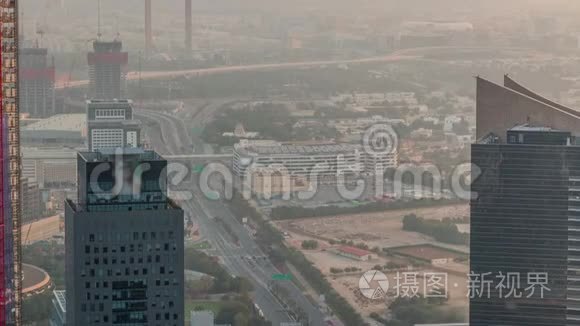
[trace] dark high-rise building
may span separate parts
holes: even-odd
[[[506,325],[513,326],[556,325],[580,325],[580,227],[580,146],[574,134],[580,131],[580,113],[535,94],[506,76],[503,86],[478,78],[477,119],[478,142],[472,146],[472,163],[479,168],[472,185],[470,254],[472,295],[470,299],[470,326]]]
[[[580,284],[580,269],[576,272],[574,268],[580,268],[580,253],[573,250],[574,245],[580,246],[580,223],[580,146],[570,145],[573,140],[571,133],[529,126],[521,126],[510,129],[505,136],[491,135],[472,147],[472,162],[481,169],[481,174],[471,186],[477,197],[471,201],[471,270],[474,275],[487,275],[487,281],[494,281],[486,292],[470,299],[470,326],[504,325],[517,326],[540,325],[580,325],[580,320],[575,324],[566,319],[567,315],[580,317],[580,312],[566,309],[575,305],[573,300],[580,297],[580,291],[569,291]],[[506,297],[509,290],[505,289],[503,293],[497,288],[501,273],[516,275],[520,278],[518,291],[522,293],[529,286],[528,273],[546,273],[548,280],[543,297]],[[572,280],[576,276],[578,281]]]
[[[108,150],[78,153],[78,202],[68,200],[65,205],[66,251],[66,325],[130,325],[167,326],[184,324],[184,272],[183,261],[184,251],[183,242],[184,212],[166,196],[167,190],[166,173],[167,161],[154,152],[140,149]]]
[[[45,48],[25,48],[20,50],[20,112],[29,114],[33,117],[45,117],[55,115],[55,70],[54,65],[48,58],[48,50]]]
[[[128,62],[128,53],[122,51],[122,42],[117,40],[108,42],[98,40],[93,43],[93,52],[88,53],[89,76],[90,84],[89,97],[92,99],[100,99],[104,100],[115,99],[120,99],[124,98],[125,74],[124,69]]]
[[[88,143],[89,147],[89,151],[94,151],[109,148],[135,148],[140,146],[141,142],[140,136],[141,128],[141,123],[137,120],[133,120],[133,109],[131,100],[88,100],[87,105]]]

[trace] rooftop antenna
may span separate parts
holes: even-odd
[[[100,39],[102,35],[101,32],[101,0],[98,0],[98,28],[97,39],[101,40]]]
[[[40,48],[39,47],[44,45],[44,36],[45,32],[42,26],[37,25],[36,32],[36,33],[40,38],[40,43],[38,37],[36,39],[36,48]]]
[[[119,22],[119,18],[118,14],[115,14],[116,28],[116,36],[117,40],[120,40],[120,35]]]

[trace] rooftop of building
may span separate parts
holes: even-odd
[[[133,101],[129,99],[91,99],[86,101],[87,105],[89,105],[100,106],[98,105],[104,106],[112,104],[125,104],[129,105],[133,104]]]
[[[85,129],[86,125],[86,114],[78,113],[73,114],[60,114],[44,119],[39,120],[35,122],[25,126],[21,129],[24,131],[70,131],[81,132]]]
[[[502,135],[498,135],[491,133],[477,140],[477,144],[505,144],[528,145],[568,145],[578,145],[575,135],[568,131],[561,130],[546,126],[523,123],[510,128]]]
[[[152,150],[147,150],[140,148],[110,148],[106,149],[102,149],[98,151],[94,152],[79,152],[78,154],[80,158],[86,162],[113,162],[118,155],[129,156],[133,157],[140,161],[166,161],[163,157],[154,151]]]
[[[23,285],[23,294],[27,294],[29,295],[42,292],[51,285],[52,281],[50,276],[47,272],[40,268],[36,266],[28,264],[23,264],[22,268],[24,276]]]
[[[75,159],[78,151],[81,151],[81,149],[69,147],[64,147],[22,147],[21,150],[23,159],[40,159],[44,160],[53,159]]]
[[[527,124],[523,124],[515,126],[509,129],[508,131],[525,132],[565,132],[560,130],[559,130],[546,126],[534,125],[526,123]]]
[[[350,246],[341,246],[339,249],[339,251],[344,253],[354,255],[360,257],[366,256],[372,254],[372,252],[354,247]]]
[[[88,209],[91,205],[84,205],[78,202],[78,198],[72,198],[70,195],[65,198],[65,205],[75,212],[89,212]],[[179,205],[170,198],[165,197],[165,201],[163,206],[155,209],[156,210],[162,209],[165,210],[183,210]],[[139,205],[141,203],[129,202],[122,203],[116,203],[116,205],[123,205],[129,211],[137,212],[143,209],[134,208],[134,204]],[[115,207],[114,211],[121,211],[119,207]],[[107,211],[95,211],[97,212],[105,212]],[[150,209],[145,209],[146,211],[150,211]],[[75,196],[74,193],[71,195]]]
[[[94,51],[99,52],[106,52],[121,51],[122,49],[122,42],[119,40],[104,41],[102,40],[95,40],[93,43],[93,47]]]
[[[355,144],[347,144],[326,142],[322,143],[318,142],[314,143],[287,143],[271,141],[248,141],[246,142],[240,142],[234,146],[237,151],[250,155],[274,155],[278,154],[282,155],[295,154],[303,155],[314,154],[331,154],[349,152],[359,149],[360,146]]]
[[[140,127],[142,124],[140,120],[90,120],[89,123],[90,127],[99,126],[120,127]]]

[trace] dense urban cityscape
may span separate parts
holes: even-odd
[[[0,326],[88,326],[92,325],[225,326],[580,326],[580,21],[580,3],[574,0],[360,0],[243,0],[0,0],[0,190]]]

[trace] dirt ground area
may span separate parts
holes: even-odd
[[[405,215],[412,214],[428,219],[461,218],[469,215],[469,205],[455,205],[414,209],[406,209],[363,214],[335,216],[315,218],[298,219],[290,221],[279,221],[275,224],[284,231],[297,235],[301,235],[313,238],[354,241],[355,243],[364,242],[371,248],[376,246],[380,248],[429,243],[435,243],[432,238],[415,232],[407,232],[402,230],[402,220]],[[467,246],[447,246],[463,251],[467,250]]]
[[[286,243],[303,252],[306,257],[320,270],[326,275],[333,286],[355,309],[364,316],[368,316],[371,312],[383,313],[396,296],[397,272],[385,272],[389,280],[391,290],[385,300],[370,300],[363,297],[359,288],[359,280],[363,273],[372,269],[377,265],[383,266],[389,262],[393,262],[412,269],[417,275],[419,294],[425,294],[425,284],[423,276],[429,272],[445,273],[447,280],[448,306],[467,310],[467,265],[454,262],[440,268],[426,266],[413,268],[411,260],[403,257],[382,257],[378,256],[369,261],[360,261],[336,255],[333,251],[340,245],[331,245],[328,240],[351,240],[355,243],[365,243],[371,248],[375,246],[381,248],[431,243],[467,252],[467,246],[451,246],[438,243],[429,237],[413,232],[406,232],[402,230],[402,218],[408,214],[414,214],[428,219],[459,218],[469,215],[469,205],[454,205],[447,206],[400,210],[363,214],[301,219],[289,221],[279,221],[275,223],[278,228],[286,234]],[[361,268],[362,272],[334,275],[329,272],[332,267],[342,269],[349,267]],[[318,240],[319,246],[317,250],[305,250],[301,248],[302,240]]]
[[[359,287],[359,276],[355,275],[335,277],[329,277],[329,280],[335,290],[349,302],[357,311],[363,315],[368,315],[373,312],[382,313],[394,300],[398,296],[405,297],[405,293],[411,294],[413,290],[406,290],[404,284],[402,271],[400,274],[394,273],[390,273],[386,274],[389,282],[389,292],[384,300],[370,300],[362,296]],[[449,298],[447,304],[450,307],[464,309],[466,313],[468,308],[467,289],[467,281],[466,277],[461,277],[447,273],[447,288],[446,292]],[[435,272],[431,270],[413,271],[417,275],[417,293],[423,296],[426,292],[425,284],[429,277],[425,278],[426,273]],[[397,294],[397,283],[401,286]]]
[[[361,269],[363,273],[369,270],[372,270],[374,266],[379,265],[384,266],[389,261],[386,258],[380,257],[367,261],[360,261],[340,256],[328,250],[325,251],[303,250],[303,254],[320,270],[326,275],[330,275],[330,268],[335,268],[344,269],[350,267],[356,267]]]
[[[39,241],[48,240],[53,238],[53,236],[58,235],[61,231],[61,226],[60,215],[49,217],[30,223],[26,224],[22,226],[23,242],[25,245],[34,243]]]

